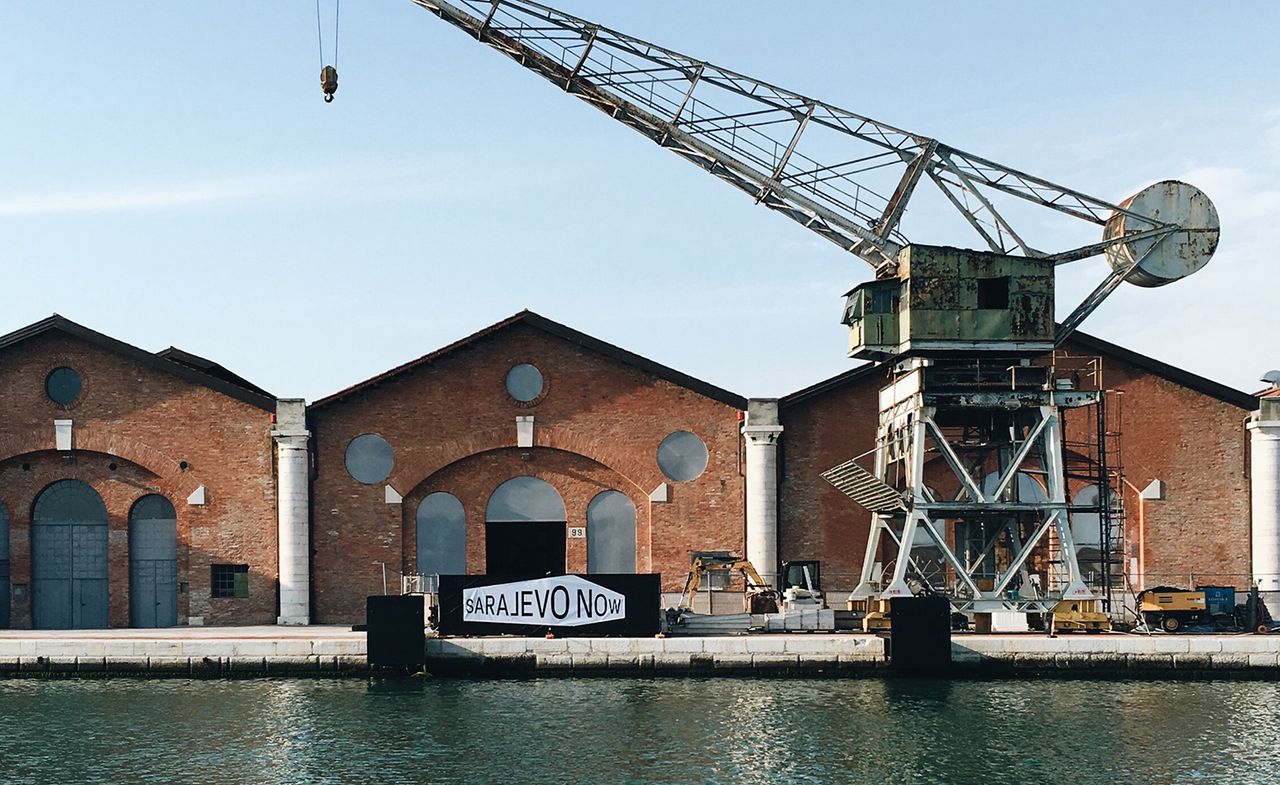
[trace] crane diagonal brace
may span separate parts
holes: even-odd
[[[752,197],[871,264],[882,278],[896,274],[897,252],[910,242],[900,229],[918,185],[927,177],[994,252],[1048,258],[1060,263],[1089,257],[1144,236],[1171,232],[1180,228],[1137,210],[1077,191],[916,134],[565,13],[532,0],[412,0],[416,4]],[[1128,228],[1123,234],[1060,252],[1041,250],[998,209],[991,197],[1020,199],[1098,226],[1122,216]],[[902,167],[901,175],[892,178],[889,167]]]

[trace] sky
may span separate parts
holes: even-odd
[[[0,3],[0,266],[0,334],[56,313],[153,352],[172,344],[216,361],[280,396],[313,400],[434,350],[525,308],[744,396],[779,397],[850,368],[840,295],[871,277],[871,267],[686,163],[405,0],[347,1],[340,10],[337,100],[322,102],[314,1],[120,2]],[[1280,222],[1280,3],[900,3],[728,0],[621,2],[562,0],[559,8],[1114,202],[1164,178],[1191,181],[1214,199],[1223,225],[1219,252],[1202,272],[1159,290],[1124,285],[1084,323],[1084,331],[1248,392],[1280,361],[1276,266]],[[1058,268],[1058,317],[1064,317],[1103,277],[1106,263],[1095,259]],[[1093,227],[1041,210],[1032,219],[1046,237],[1092,242]],[[911,239],[940,245],[958,239],[908,213]],[[326,50],[331,60],[333,0],[321,0]]]

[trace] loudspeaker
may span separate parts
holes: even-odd
[[[951,668],[951,642],[950,605],[945,597],[937,596],[891,597],[890,608],[890,665],[893,670],[924,674],[945,672]]]
[[[367,597],[366,612],[367,634],[367,660],[371,667],[392,666],[396,667],[421,666],[425,663],[425,595],[376,595]]]

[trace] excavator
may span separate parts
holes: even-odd
[[[687,577],[683,591],[685,609],[692,609],[704,573],[719,572],[740,573],[745,583],[744,604],[744,612],[754,614],[775,613],[779,612],[778,592],[762,578],[750,561],[734,556],[717,556],[703,555],[695,558]]]

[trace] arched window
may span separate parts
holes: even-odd
[[[1043,485],[1033,476],[1025,472],[1019,471],[1016,480],[1010,484],[1005,493],[1011,493],[1010,501],[1026,503],[1042,503],[1048,501],[1048,496]],[[1000,475],[994,472],[987,475],[983,480],[982,487],[983,494],[989,499],[996,489],[1000,480]]]
[[[169,499],[157,494],[142,496],[133,506],[129,518],[129,544],[130,618],[132,627],[152,628],[176,626],[177,620],[177,526],[175,509]]]
[[[419,505],[416,515],[417,551],[417,572],[428,575],[449,574],[466,574],[466,526],[465,513],[462,503],[450,493],[434,492],[425,497]]]
[[[32,580],[33,626],[38,629],[68,629],[105,628],[108,623],[108,571],[107,548],[108,537],[107,512],[101,498],[93,488],[78,480],[61,480],[50,485],[37,497],[33,510],[31,534],[32,540]]]
[[[1070,526],[1073,540],[1078,553],[1081,548],[1099,549],[1101,545],[1101,517],[1098,511],[1089,512],[1073,512],[1070,517]],[[1073,506],[1080,507],[1092,507],[1097,508],[1099,504],[1099,491],[1097,485],[1090,485],[1081,489],[1074,498]]]
[[[588,573],[634,573],[636,568],[636,508],[628,496],[616,490],[606,490],[596,495],[587,506],[587,525]]]
[[[566,516],[563,500],[553,486],[543,480],[529,476],[518,476],[510,479],[499,486],[491,496],[486,509],[486,522],[492,523],[505,522],[565,522]]]
[[[0,629],[7,629],[10,625],[10,574],[9,551],[9,518],[7,509],[4,504],[0,501]]]

